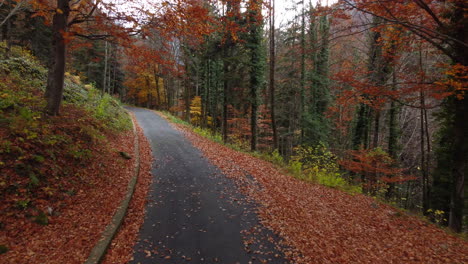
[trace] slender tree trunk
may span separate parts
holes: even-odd
[[[397,152],[398,136],[397,121],[397,117],[398,113],[396,103],[392,100],[390,105],[389,114],[389,124],[388,149],[388,153],[391,158],[395,160],[397,159]],[[389,185],[386,194],[386,198],[389,199],[393,196],[393,194],[395,187],[395,183],[389,183]],[[392,77],[392,91],[397,91],[396,82],[396,70],[394,66]]]
[[[421,159],[421,163],[420,168],[421,166],[422,182],[422,210],[423,214],[426,214],[429,207],[429,196],[428,198],[429,190],[429,169],[427,165],[426,157],[425,140],[425,135],[428,131],[425,131],[426,126],[425,125],[425,110],[426,110],[424,90],[421,87],[420,92],[420,143]],[[424,71],[422,53],[422,48],[420,45],[419,54],[419,66],[421,74],[420,83],[424,83]]]
[[[190,123],[190,112],[191,96],[190,92],[191,84],[191,80],[187,78],[184,79],[185,83],[185,121],[189,123]]]
[[[66,47],[66,42],[62,34],[68,31],[67,24],[68,18],[70,11],[68,0],[58,0],[58,8],[62,11],[54,13],[52,27],[53,34],[51,54],[52,61],[49,67],[45,97],[47,102],[46,109],[46,113],[53,116],[58,115],[63,95],[64,82]]]
[[[202,126],[206,128],[208,124],[209,111],[211,102],[211,60],[209,59],[208,58],[205,64],[205,69],[204,74],[205,72],[204,87],[204,99],[202,103]]]
[[[228,69],[227,62],[224,62],[224,69],[223,90],[223,108],[222,129],[223,139],[224,143],[228,143],[228,102],[229,104],[228,95],[229,89],[228,85],[228,81],[226,76],[228,73]]]
[[[213,81],[214,79],[213,88],[213,96],[212,94],[213,99],[211,102],[211,114],[213,118],[211,126],[212,131],[215,133],[219,125],[218,118],[218,106],[219,86],[219,74],[218,61],[217,59],[215,64],[214,62],[214,70],[213,74],[214,76]]]
[[[301,32],[300,47],[301,57],[300,64],[301,68],[300,77],[300,97],[301,95],[300,102],[300,120],[301,138],[301,142],[305,141],[304,140],[305,134],[305,114],[306,110],[305,103],[305,78],[306,80],[305,66],[306,60],[305,62],[306,57],[305,50],[305,6],[304,8],[305,3],[303,0],[302,4],[303,4],[302,10],[301,21]]]
[[[112,62],[113,54],[112,45],[108,45],[108,62],[107,83],[107,92],[110,96],[111,94],[111,73],[113,66],[113,60]]]
[[[429,189],[429,180],[428,169],[426,161],[425,140],[425,117],[424,113],[425,107],[425,98],[423,90],[421,88],[420,95],[420,141],[421,159],[421,163],[422,185],[422,206],[423,214],[425,214],[429,208],[429,201],[428,197]]]
[[[219,97],[220,83],[220,70],[218,62],[218,58],[215,64],[214,65],[215,69],[214,74],[213,98],[211,109],[213,119],[212,122],[212,132],[216,132],[219,126],[219,122],[220,118],[218,115],[219,111],[219,103],[218,101]]]
[[[106,88],[108,84],[107,83],[107,78],[108,60],[108,43],[109,42],[105,41],[105,49],[104,66],[103,83],[102,89],[102,93],[103,95],[106,91]]]
[[[380,115],[380,110],[376,110],[375,112],[374,110],[375,116],[374,122],[373,137],[372,148],[375,149],[379,146],[380,126],[380,119],[381,113]],[[378,189],[376,187],[377,182],[379,175],[380,174],[376,171],[377,169],[377,163],[373,161],[372,165],[375,169],[376,168],[374,172],[369,173],[370,191],[372,195],[375,195],[375,193]]]
[[[361,148],[366,149],[368,148],[369,128],[369,117],[372,111],[368,105],[361,103],[359,106],[357,113],[357,121],[354,129],[352,145],[354,150],[358,150]]]
[[[263,66],[261,42],[262,42],[262,21],[258,19],[259,15],[261,18],[261,8],[262,0],[251,0],[250,3],[250,42],[250,51],[251,55],[250,62],[251,66],[250,73],[251,118],[251,150],[253,151],[257,150],[258,125],[257,122],[258,116],[259,92],[261,85],[263,74]]]
[[[233,46],[233,40],[230,33],[229,34],[227,22],[229,19],[232,22],[237,19],[228,16],[229,13],[234,11],[236,13],[238,6],[233,4],[231,1],[226,1],[226,13],[222,15],[225,16],[226,20],[224,36],[225,36],[225,42],[223,46],[223,88],[222,125],[222,132],[224,144],[228,142],[228,134],[229,130],[228,126],[228,109],[230,90],[229,80],[228,79],[230,67],[230,63],[228,60],[232,54],[231,53],[231,49]],[[223,10],[224,13],[224,7]]]
[[[173,77],[163,76],[165,77],[163,81],[164,92],[165,98],[164,108],[165,110],[169,110],[173,105],[172,98],[172,93],[170,88],[172,87],[173,89],[174,85],[174,82],[172,78]]]
[[[270,80],[269,84],[270,92],[270,109],[272,126],[273,138],[273,148],[278,150],[278,135],[276,123],[275,106],[275,69],[276,65],[275,42],[275,0],[270,0],[271,11],[270,20],[270,66],[269,73]]]
[[[6,49],[4,54],[6,59],[7,58],[8,58],[10,54],[11,46],[11,42],[10,38],[11,32],[11,20],[7,20],[1,27],[2,31],[2,41],[6,42]]]
[[[157,101],[158,109],[161,109],[162,102],[161,101],[161,97],[159,83],[160,78],[155,69],[153,71],[153,75],[155,80],[156,96]]]
[[[150,77],[147,77],[145,78],[146,82],[146,87],[147,85],[146,89],[148,90],[147,97],[146,108],[151,108],[152,99],[151,92],[151,84],[149,78]]]

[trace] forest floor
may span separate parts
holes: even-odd
[[[371,197],[360,194],[353,195],[339,190],[299,180],[283,173],[280,169],[270,163],[245,153],[239,152],[194,133],[189,127],[179,124],[172,125],[183,132],[187,139],[197,148],[201,150],[204,156],[227,176],[236,183],[239,190],[258,205],[256,212],[262,225],[279,236],[285,257],[295,263],[468,263],[468,242],[449,233],[428,222],[382,203]]]
[[[66,177],[48,181],[48,189],[58,193],[62,190],[69,190],[63,196],[37,197],[28,203],[34,203],[34,208],[22,209],[16,209],[9,203],[17,200],[15,193],[4,193],[2,199],[0,221],[3,226],[0,230],[0,243],[8,246],[8,251],[0,256],[0,263],[83,263],[87,258],[91,250],[100,238],[103,231],[110,221],[126,192],[128,183],[134,173],[135,159],[123,159],[119,152],[127,152],[134,158],[134,134],[131,130],[115,135],[107,134],[107,144],[96,145],[92,150],[96,152],[89,164],[78,169],[79,173],[72,179]],[[141,223],[133,220],[141,219],[144,212],[144,203],[146,199],[146,191],[152,176],[149,172],[151,164],[151,153],[149,145],[140,128],[137,128],[140,145],[140,178],[126,220],[112,247],[108,257],[115,260],[126,254],[131,255],[133,243],[137,235],[126,236],[126,243],[118,243],[126,233],[131,233],[132,228],[138,230]],[[78,120],[81,116],[73,116],[74,112],[67,109],[57,121],[70,126],[67,120]],[[46,212],[47,216],[43,216],[45,223],[39,224],[37,220],[37,212]],[[20,180],[12,177],[11,181]],[[102,177],[107,174],[112,177]],[[72,165],[68,163],[69,170]],[[116,261],[112,263],[123,263]]]

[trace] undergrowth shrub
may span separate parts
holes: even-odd
[[[221,134],[217,133],[213,133],[211,130],[202,128],[200,127],[194,127],[193,130],[196,133],[202,136],[210,139],[216,142],[220,143],[224,142],[223,141]]]
[[[265,153],[260,157],[270,162],[279,166],[284,166],[285,164],[284,158],[281,156],[277,148],[273,152],[269,153]]]
[[[312,181],[333,188],[337,188],[354,193],[361,193],[361,187],[359,186],[349,184],[342,175],[340,171],[336,156],[328,150],[328,148],[323,144],[321,143],[313,147],[311,146],[300,146],[295,149],[295,155],[291,157],[289,164],[289,169],[293,175],[302,179]]]

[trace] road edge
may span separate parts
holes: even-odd
[[[114,237],[118,231],[124,219],[134,192],[138,177],[140,169],[139,136],[136,129],[135,119],[133,115],[127,110],[132,122],[133,127],[133,131],[135,139],[134,151],[135,155],[135,163],[134,175],[131,179],[128,185],[127,190],[125,197],[119,206],[110,223],[105,229],[102,234],[100,239],[91,251],[87,259],[84,263],[87,264],[97,264],[101,262]]]

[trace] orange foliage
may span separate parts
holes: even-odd
[[[409,180],[416,180],[417,178],[411,175],[405,175],[404,173],[405,169],[399,168],[396,165],[395,161],[385,152],[379,148],[375,149],[367,149],[353,150],[347,151],[351,158],[339,160],[339,164],[348,170],[357,173],[364,175],[372,174],[371,180],[373,185],[378,182],[389,183],[398,183],[405,182]]]
[[[142,104],[147,104],[147,106],[155,106],[160,107],[166,104],[166,92],[164,88],[164,80],[161,76],[165,69],[171,68],[172,62],[166,61],[163,57],[165,52],[153,49],[145,44],[136,44],[129,47],[125,50],[128,60],[125,68],[127,72],[124,84],[128,89],[128,96],[136,99],[137,103]]]
[[[121,11],[119,5],[110,1],[97,1],[83,0],[81,1],[69,1],[70,7],[70,14],[66,31],[61,32],[64,38],[67,43],[73,41],[76,36],[91,38],[95,38],[99,39],[107,37],[112,37],[121,41],[128,40],[129,34],[137,31],[139,22],[136,18],[140,17],[132,10]],[[57,1],[47,0],[30,0],[29,3],[34,11],[34,16],[40,16],[44,18],[47,25],[51,25],[54,14],[64,12],[57,8]],[[133,24],[133,28],[128,26]]]
[[[453,65],[443,65],[445,78],[437,82],[436,83],[436,87],[442,92],[433,94],[433,96],[440,99],[446,96],[456,95],[457,99],[462,100],[465,96],[466,91],[468,91],[468,66],[464,66],[460,64]]]

